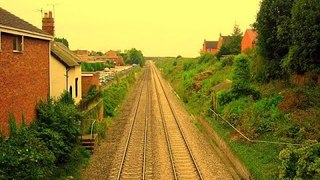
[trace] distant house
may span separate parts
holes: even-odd
[[[95,60],[94,57],[90,56],[90,52],[87,50],[74,50],[73,52],[80,58],[81,62],[90,62]]]
[[[5,10],[0,7],[0,130],[6,135],[8,135],[8,123],[10,113],[15,117],[17,122],[20,123],[22,115],[23,113],[27,124],[36,118],[36,104],[41,100],[46,100],[50,92],[49,68],[50,42],[54,38],[50,34],[39,29],[25,21]]]
[[[216,41],[208,41],[204,40],[203,44],[203,48],[202,48],[201,52],[204,53],[216,54],[218,51],[218,42]]]
[[[257,37],[257,32],[253,29],[247,29],[241,42],[241,52],[244,53],[245,53],[256,45]]]
[[[52,42],[51,50],[50,67],[50,78],[51,76],[50,82],[51,86],[50,87],[50,95],[53,97],[59,97],[63,91],[68,91],[77,104],[81,100],[82,96],[82,81],[80,61],[79,57],[78,57],[63,44],[59,42]]]
[[[123,64],[123,59],[121,55],[118,55],[120,54],[116,51],[110,50],[107,52],[106,53],[106,58],[115,62],[117,66],[119,66]]]
[[[222,36],[220,33],[220,35],[217,46],[218,51],[219,51],[222,45],[230,41],[231,37],[232,36]]]
[[[82,82],[81,77],[81,73],[80,58],[77,56],[62,43],[58,42],[51,42],[50,71],[50,96],[56,98],[60,96],[64,91],[68,91],[77,104],[81,99],[82,95],[81,90],[82,90],[81,86]],[[54,19],[51,12],[45,13],[42,22],[42,29],[47,32],[54,36]]]

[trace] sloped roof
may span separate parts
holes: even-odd
[[[62,43],[58,42],[52,42],[51,51],[51,52],[54,56],[58,58],[59,62],[60,61],[67,66],[70,67],[78,66],[80,61],[80,58],[77,56],[69,49]]]
[[[205,44],[207,48],[211,48],[216,49],[218,45],[218,41],[204,41]]]
[[[44,35],[51,36],[51,35],[44,31],[43,31],[40,29],[27,22],[20,18],[14,15],[0,7],[0,25],[14,28],[27,31]]]

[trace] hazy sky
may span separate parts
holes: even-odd
[[[129,49],[134,47],[141,50],[145,56],[198,56],[204,39],[209,40],[217,40],[220,33],[227,35],[231,33],[235,23],[239,24],[242,31],[249,27],[255,20],[259,7],[260,0],[156,0],[59,0],[0,0],[0,6],[5,9],[36,26],[41,28],[41,16],[40,9],[49,10],[53,10],[52,4],[55,4],[55,27],[56,37],[64,37],[68,39],[71,49],[83,49],[101,51],[105,51],[110,49],[117,50]]]

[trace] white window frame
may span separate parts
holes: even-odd
[[[21,37],[21,43],[20,46],[21,44],[21,49],[17,49],[13,49],[13,52],[23,52],[24,50],[24,36],[20,35],[14,35],[14,41],[13,39],[14,42],[12,43],[18,43],[16,41],[16,37],[19,37],[17,38]],[[16,45],[18,48],[17,44]],[[14,48],[14,46],[12,47]]]

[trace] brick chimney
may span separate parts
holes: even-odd
[[[52,13],[50,10],[48,14],[47,12],[43,14],[45,15],[44,16],[42,20],[42,30],[52,35],[53,37],[54,35],[54,19],[52,15]]]

